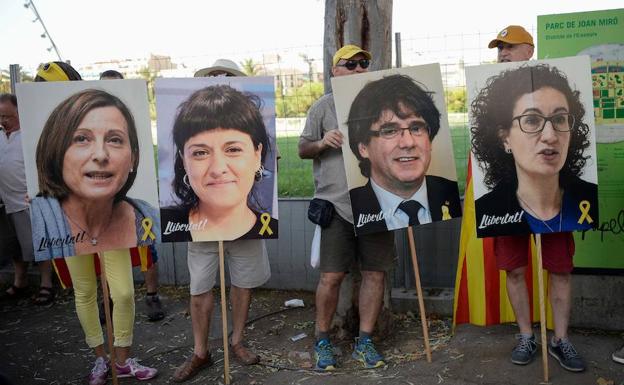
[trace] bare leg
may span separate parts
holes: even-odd
[[[381,308],[384,291],[384,272],[374,271],[362,271],[362,280],[359,297],[360,330],[368,333],[372,333]]]
[[[208,351],[208,340],[210,328],[210,322],[214,306],[214,298],[211,290],[207,292],[199,295],[192,295],[190,301],[192,325],[194,341],[194,354],[201,358],[205,358]]]
[[[526,284],[525,277],[526,267],[521,267],[507,272],[507,276],[506,283],[508,296],[514,312],[521,334],[531,334],[533,333],[531,324],[528,291]]]
[[[340,285],[345,276],[345,272],[322,272],[316,292],[316,322],[317,330],[321,332],[328,332],[330,328],[332,319],[336,310]]]
[[[232,316],[233,330],[231,342],[232,346],[239,344],[243,339],[243,334],[246,321],[247,321],[249,308],[251,301],[251,289],[237,287],[232,284],[230,292],[230,299],[232,306]]]
[[[571,308],[571,274],[568,273],[564,274],[550,273],[549,287],[549,294],[553,312],[554,329],[555,333],[555,338],[559,339],[567,337],[567,332]]]
[[[27,269],[27,264],[19,258],[20,259],[13,259],[14,270],[15,270],[13,285],[16,287],[21,288],[26,287],[28,284],[26,277]]]
[[[40,272],[41,279],[41,283],[40,286],[42,287],[51,288],[52,286],[52,262],[48,260],[49,261],[43,261],[38,263],[38,268]]]
[[[96,357],[102,357],[106,358],[107,357],[106,352],[103,344],[100,345],[95,347],[94,350]]]
[[[156,293],[158,289],[158,264],[154,263],[144,274],[145,284],[147,293]]]
[[[119,365],[124,365],[130,353],[130,347],[114,347],[115,351],[115,355],[116,361]]]

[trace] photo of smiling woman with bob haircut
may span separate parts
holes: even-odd
[[[277,219],[272,216],[270,210],[260,203],[256,187],[266,174],[264,166],[271,147],[269,137],[261,112],[261,99],[254,94],[242,92],[228,85],[219,84],[202,88],[193,92],[178,108],[174,121],[172,135],[175,149],[172,188],[178,205],[161,208],[163,241],[210,241],[277,237]]]
[[[128,197],[127,193],[134,184],[139,165],[139,141],[134,118],[128,107],[116,96],[103,90],[87,89],[78,92],[63,100],[52,112],[45,123],[36,148],[36,166],[38,178],[38,192],[31,202],[31,215],[33,231],[33,241],[37,260],[74,256],[115,249],[146,245],[159,241],[159,221],[158,210],[144,200]]]
[[[596,157],[591,104],[587,105],[581,92],[573,88],[570,84],[585,85],[584,80],[573,82],[555,65],[542,62],[504,70],[497,75],[489,77],[470,104],[470,127],[473,158],[473,176],[482,173],[482,190],[488,191],[480,196],[475,192],[477,235],[481,237],[536,233],[551,233],[590,229],[598,224],[598,208],[596,174]],[[590,88],[581,90],[591,96],[591,82]]]

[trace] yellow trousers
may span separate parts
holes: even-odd
[[[132,268],[130,253],[128,249],[120,249],[99,254],[103,260],[110,294],[114,307],[112,319],[114,331],[114,346],[121,347],[128,347],[132,345],[134,316],[135,316],[134,291]],[[102,328],[100,324],[97,300],[97,281],[95,271],[94,258],[90,255],[84,255],[65,258],[73,283],[76,311],[85,335],[86,342],[89,347],[94,348],[104,343]]]

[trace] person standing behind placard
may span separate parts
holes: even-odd
[[[109,284],[110,295],[116,308],[112,320],[113,324],[114,344],[116,360],[115,365],[118,377],[133,377],[139,380],[147,380],[157,376],[158,370],[139,364],[137,359],[129,357],[133,338],[134,324],[134,290],[132,272],[132,267],[129,249],[120,249],[105,252],[100,254],[105,261],[106,271],[106,278]],[[99,320],[97,301],[97,284],[94,255],[84,255],[64,258],[73,284],[76,311],[88,346],[93,349],[96,359],[88,377],[89,385],[102,385],[106,384],[111,363],[106,353],[102,330]],[[82,81],[80,74],[69,64],[62,62],[51,62],[40,65],[35,78],[35,82],[68,81]]]
[[[553,311],[554,335],[548,345],[548,351],[565,369],[576,372],[585,370],[585,363],[567,337],[571,306],[571,272],[573,267],[572,260],[574,253],[574,240],[570,232],[542,234],[542,244],[543,264],[550,274],[548,290]],[[494,237],[494,245],[498,268],[506,271],[507,292],[520,332],[517,336],[518,343],[512,352],[511,360],[514,364],[525,365],[530,363],[537,352],[537,345],[531,323],[528,290],[526,284],[526,270],[530,253],[530,235],[515,235]],[[521,26],[511,25],[504,29],[489,43],[488,48],[497,48],[498,53],[497,59],[498,63],[530,60],[534,51],[533,37]]]
[[[314,350],[317,370],[333,370],[336,366],[336,361],[329,337],[330,325],[337,308],[340,285],[354,261],[358,260],[361,266],[362,281],[359,293],[359,303],[360,329],[352,356],[367,367],[377,367],[385,365],[384,358],[375,348],[371,336],[382,305],[384,286],[384,273],[394,265],[394,233],[385,231],[356,237],[353,225],[353,217],[348,194],[342,151],[343,136],[338,127],[333,95],[330,93],[320,98],[309,109],[305,126],[300,138],[298,146],[300,159],[313,159],[313,170],[315,186],[315,198],[324,200],[336,210],[331,222],[321,230],[320,253],[320,266],[321,274],[316,293],[316,326],[318,333]],[[370,53],[354,45],[345,45],[334,54],[332,72],[332,76],[345,76],[367,72],[371,58]]]
[[[210,322],[214,309],[214,297],[212,290],[216,282],[216,276],[219,266],[218,242],[189,242],[188,247],[187,259],[190,277],[190,309],[194,342],[193,354],[177,368],[173,376],[174,382],[182,382],[190,379],[206,368],[213,364],[212,356],[208,350],[208,340],[210,328]],[[229,266],[231,287],[230,292],[230,299],[232,306],[232,335],[229,342],[235,358],[243,365],[251,365],[260,362],[260,357],[244,346],[244,330],[251,301],[252,289],[261,286],[270,279],[270,267],[264,239],[239,239],[223,243],[225,259]],[[195,77],[224,77],[246,76],[233,61],[226,59],[219,59],[212,66],[196,71]]]

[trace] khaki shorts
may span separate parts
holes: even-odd
[[[320,259],[320,272],[348,272],[355,260],[359,261],[361,271],[389,271],[394,264],[395,257],[394,232],[381,232],[356,236],[352,224],[335,214],[329,226],[321,230]]]
[[[240,288],[253,288],[261,286],[270,279],[270,266],[264,240],[255,239],[251,240],[240,240],[228,242],[224,242],[224,258],[229,270],[231,284]],[[218,242],[189,242],[188,247],[187,261],[190,275],[190,295],[199,295],[210,291],[215,285],[217,272],[219,268],[218,247]]]

